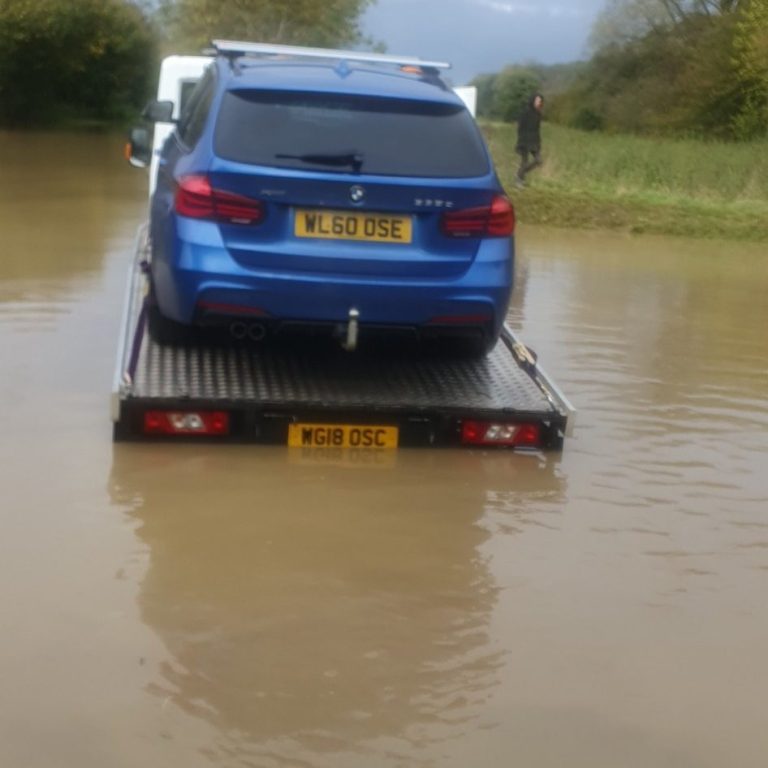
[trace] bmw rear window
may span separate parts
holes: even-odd
[[[340,94],[253,90],[234,90],[225,92],[216,127],[214,144],[217,156],[239,162],[266,166],[349,173],[440,178],[468,178],[486,175],[490,171],[488,156],[474,120],[462,105]]]

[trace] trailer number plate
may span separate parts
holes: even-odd
[[[324,424],[295,423],[289,425],[288,436],[288,445],[295,448],[318,447],[345,448],[388,448],[393,449],[398,447],[399,428],[391,426]]]

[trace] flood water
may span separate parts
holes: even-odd
[[[768,254],[766,246],[520,228],[519,274],[510,321],[579,409],[577,429],[561,456],[536,457],[504,453],[405,450],[373,464],[299,460],[284,448],[111,444],[109,397],[124,286],[135,230],[145,214],[145,176],[122,162],[119,137],[0,134],[0,765],[8,768],[222,766],[325,768],[379,767],[762,768],[768,759]]]

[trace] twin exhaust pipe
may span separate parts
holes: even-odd
[[[230,335],[237,340],[244,340],[248,338],[253,341],[262,341],[265,337],[267,333],[266,327],[261,323],[247,323],[243,321],[233,321],[229,327]]]
[[[247,323],[241,320],[234,320],[229,327],[229,332],[233,339],[240,341],[247,339],[256,342],[262,341],[267,336],[267,329],[263,323],[257,322]],[[347,327],[341,326],[341,345],[344,350],[352,352],[357,348],[358,340],[359,311],[355,308],[349,308]]]

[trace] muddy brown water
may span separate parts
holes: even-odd
[[[279,448],[111,444],[108,399],[124,284],[135,231],[145,212],[144,177],[120,160],[120,140],[98,135],[0,135],[0,765],[23,768],[133,766],[367,766],[763,767],[768,760],[768,254],[765,246],[520,228],[519,279],[509,320],[580,409],[577,431],[561,456],[536,457],[484,452],[403,451],[373,462],[344,463],[323,454],[310,461]]]

